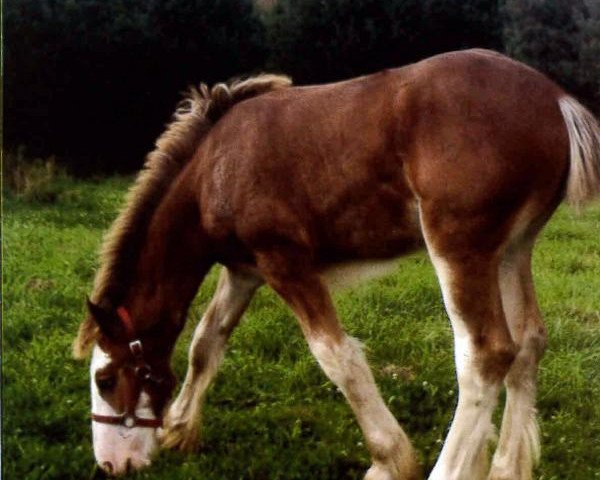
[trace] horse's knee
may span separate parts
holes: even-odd
[[[309,338],[309,346],[313,354],[328,377],[344,391],[348,383],[353,381],[356,375],[364,375],[365,369],[368,369],[367,362],[361,345],[359,341],[349,336],[345,335],[339,341],[327,335],[320,335],[319,337]]]

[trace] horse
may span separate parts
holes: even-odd
[[[348,267],[354,273],[425,247],[437,275],[454,336],[454,354],[459,395],[455,415],[429,480],[529,480],[540,450],[535,405],[537,369],[548,338],[533,287],[530,258],[536,237],[563,199],[578,207],[600,195],[600,126],[594,115],[542,73],[496,52],[476,49],[442,54],[406,66],[331,84],[293,87],[288,77],[268,74],[191,90],[158,140],[129,193],[126,205],[106,236],[85,319],[73,347],[78,359],[93,350],[90,370],[93,444],[96,461],[106,472],[116,475],[148,465],[159,446],[192,450],[199,440],[199,418],[204,395],[223,357],[226,344],[257,288],[267,283],[292,310],[320,367],[347,399],[363,432],[372,462],[365,479],[418,479],[422,474],[409,439],[383,401],[358,341],[346,334],[337,317],[327,286],[331,272]],[[170,402],[176,383],[169,360],[191,303],[208,270],[215,264],[223,265],[216,292],[193,335],[187,372],[178,396]],[[486,455],[493,426],[492,415],[503,387],[508,392],[497,447],[490,462]]]

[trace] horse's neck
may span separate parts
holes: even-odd
[[[127,301],[137,314],[136,318],[151,322],[167,320],[178,324],[183,322],[188,308],[204,276],[210,267],[202,247],[199,211],[193,195],[187,193],[185,188],[173,188],[157,209],[149,225],[146,240],[140,252]]]

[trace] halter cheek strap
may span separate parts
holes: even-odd
[[[130,339],[128,345],[131,353],[135,361],[135,375],[144,380],[149,380],[157,383],[161,383],[163,379],[153,374],[151,368],[144,359],[142,343],[140,339],[135,338],[135,332],[130,314],[123,305],[117,308],[117,313],[127,332],[127,337]],[[91,417],[94,422],[124,426],[128,428],[140,427],[153,428],[157,428],[162,426],[162,418],[149,419],[137,417],[135,414],[128,414],[125,412],[116,416],[102,415],[92,413]]]
[[[151,380],[157,383],[161,383],[162,379],[153,375],[150,367],[147,363],[144,358],[142,342],[139,338],[135,338],[135,332],[130,314],[125,307],[121,306],[117,308],[117,313],[123,324],[127,333],[129,349],[135,361],[135,374],[144,380]]]
[[[132,320],[130,314],[124,306],[119,306],[116,311],[124,326],[127,331],[127,334],[130,339],[134,337],[135,333]]]

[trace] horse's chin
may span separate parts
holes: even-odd
[[[101,469],[107,474],[111,476],[118,476],[125,475],[144,468],[149,466],[151,464],[151,460],[141,460],[134,458],[128,458],[124,464],[117,464],[113,465],[110,461],[105,461],[101,463],[103,464],[98,463]]]
[[[156,429],[125,429],[119,426],[106,425],[99,425],[94,427],[94,434],[104,426],[105,431],[99,432],[94,443],[94,452],[97,464],[105,473],[115,476],[121,475],[147,467],[151,464],[152,458],[158,448]]]
[[[149,458],[144,458],[133,456],[121,459],[106,460],[106,459],[97,460],[99,467],[107,474],[113,476],[122,476],[147,467],[151,465],[152,460]]]

